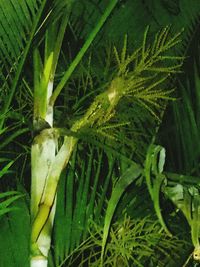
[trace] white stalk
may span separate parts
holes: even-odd
[[[76,138],[66,136],[64,142],[58,152],[57,147],[58,132],[53,127],[53,107],[47,104],[47,111],[45,120],[52,128],[42,130],[39,135],[35,137],[32,147],[31,154],[32,175],[31,196],[31,212],[32,222],[31,245],[31,254],[30,267],[47,267],[48,263],[48,254],[51,243],[51,232],[53,225],[56,206],[56,194],[59,178],[62,171],[68,162],[74,147],[77,141]],[[52,94],[53,82],[50,81],[48,85],[48,102]]]
[[[31,265],[29,266],[34,267],[47,267],[48,262],[47,258],[44,258],[39,256],[31,259]]]
[[[32,222],[37,215],[42,196],[52,164],[55,158],[56,146],[56,140],[55,136],[51,133],[50,129],[44,131],[37,137],[36,137],[32,146],[31,156],[32,158],[32,175],[31,198],[31,208]],[[36,243],[39,251],[40,251],[41,255],[36,255],[31,258],[31,267],[40,267],[38,266],[47,267],[47,262],[48,252],[50,248],[51,238],[51,228],[52,228],[55,211],[55,202],[49,217],[47,222],[46,222],[45,226],[42,230]]]
[[[57,146],[57,138],[53,133],[52,129],[48,129],[43,131],[34,140],[31,152],[32,181],[31,188],[31,211],[32,223],[37,215],[41,201],[47,181],[51,167],[55,158]],[[51,242],[51,231],[53,224],[55,213],[56,202],[55,199],[47,221],[40,234],[36,242],[36,244],[32,244],[32,246],[35,246],[37,253],[32,253],[30,263],[30,267],[47,267],[48,260],[48,253],[50,248]],[[50,98],[52,94],[53,86],[53,82],[50,78],[47,89],[47,110],[45,120],[53,128],[53,107],[48,104]]]
[[[33,203],[33,212],[36,213],[33,221],[31,238],[32,242],[32,250],[31,267],[42,266],[43,267],[47,267],[48,252],[50,248],[51,238],[51,230],[53,225],[53,221],[55,212],[55,197],[58,183],[61,172],[68,162],[75,145],[77,141],[77,139],[73,137],[65,137],[65,141],[56,155],[51,154],[53,146],[53,136],[55,139],[55,131],[52,129],[45,129],[42,133],[36,140],[36,145],[35,143],[32,148],[33,152],[40,153],[40,160],[44,163],[36,163],[37,167],[46,165],[46,168],[41,169],[36,173],[43,177],[44,181],[41,182],[42,190],[41,190],[40,186],[34,188],[39,191],[39,197],[35,195],[35,200],[38,201]],[[41,146],[40,140],[37,140],[39,138],[43,139],[42,136],[43,134],[45,138],[45,141],[43,141]],[[53,155],[51,160],[49,154]],[[47,148],[46,144],[50,145]],[[49,152],[48,156],[46,152]],[[38,180],[38,186],[40,183]],[[38,266],[36,264],[38,261]],[[33,160],[33,164],[35,163]]]

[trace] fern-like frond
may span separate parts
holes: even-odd
[[[113,86],[118,94],[124,96],[131,96],[149,110],[152,114],[156,114],[152,107],[160,108],[161,106],[160,100],[167,100],[171,99],[170,95],[173,89],[165,89],[166,80],[169,78],[169,75],[180,72],[183,60],[183,57],[173,56],[171,49],[179,43],[180,43],[180,33],[175,34],[173,37],[170,37],[170,27],[166,27],[158,33],[157,33],[152,44],[147,44],[148,34],[149,28],[147,28],[144,34],[143,42],[142,46],[135,51],[130,55],[126,55],[127,45],[127,37],[125,37],[124,43],[121,54],[114,47],[114,53],[118,67],[118,80],[114,81]]]
[[[162,266],[164,259],[166,261],[170,259],[178,260],[179,256],[179,251],[185,242],[183,240],[179,240],[175,237],[169,238],[160,228],[158,222],[148,217],[144,217],[140,219],[132,219],[126,215],[121,216],[121,220],[112,225],[110,233],[110,236],[105,253],[104,266],[112,267],[110,266],[136,266],[140,267],[147,266],[157,266]],[[103,235],[102,226],[92,222],[91,225],[90,234],[89,238],[78,247],[66,260],[64,263],[58,266],[64,267],[67,261],[67,266],[71,267],[76,265],[79,266],[84,266],[82,265],[97,267],[101,266],[100,254],[101,244],[101,240]]]

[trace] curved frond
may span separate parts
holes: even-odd
[[[39,23],[41,15],[46,3],[46,0],[41,0],[35,1],[31,0],[27,1],[22,0],[19,6],[19,1],[15,0],[10,0],[8,1],[4,0],[0,2],[0,35],[1,39],[0,48],[0,59],[2,64],[1,85],[2,90],[1,91],[0,97],[5,100],[2,104],[1,112],[5,114],[7,113],[16,89],[26,59],[33,39]],[[3,117],[0,122],[0,127],[1,129],[4,123],[5,117]]]

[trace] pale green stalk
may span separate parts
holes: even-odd
[[[61,172],[68,162],[74,147],[76,143],[76,139],[72,137],[66,137],[64,143],[58,153],[55,155],[57,136],[53,135],[55,134],[52,129],[46,129],[35,141],[32,147],[32,175],[33,179],[32,188],[33,203],[32,208],[32,214],[35,214],[34,220],[32,226],[31,240],[32,246],[32,252],[31,267],[36,266],[34,262],[40,261],[44,264],[40,266],[46,266],[47,262],[48,252],[50,248],[51,238],[51,230],[53,225],[53,221],[55,212],[55,202],[56,196],[57,186]],[[36,179],[40,176],[40,180]],[[39,182],[36,184],[37,180]]]

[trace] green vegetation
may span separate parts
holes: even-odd
[[[199,43],[198,38],[200,5],[195,0],[188,8],[188,2],[156,0],[147,1],[117,0],[103,1],[75,0],[20,0],[2,0],[0,4],[0,32],[1,36],[0,51],[1,70],[0,75],[0,189],[0,266],[22,267],[109,266],[166,266],[170,267],[185,266],[197,266],[200,262],[200,209],[199,167],[200,149],[199,122],[200,104]]]

